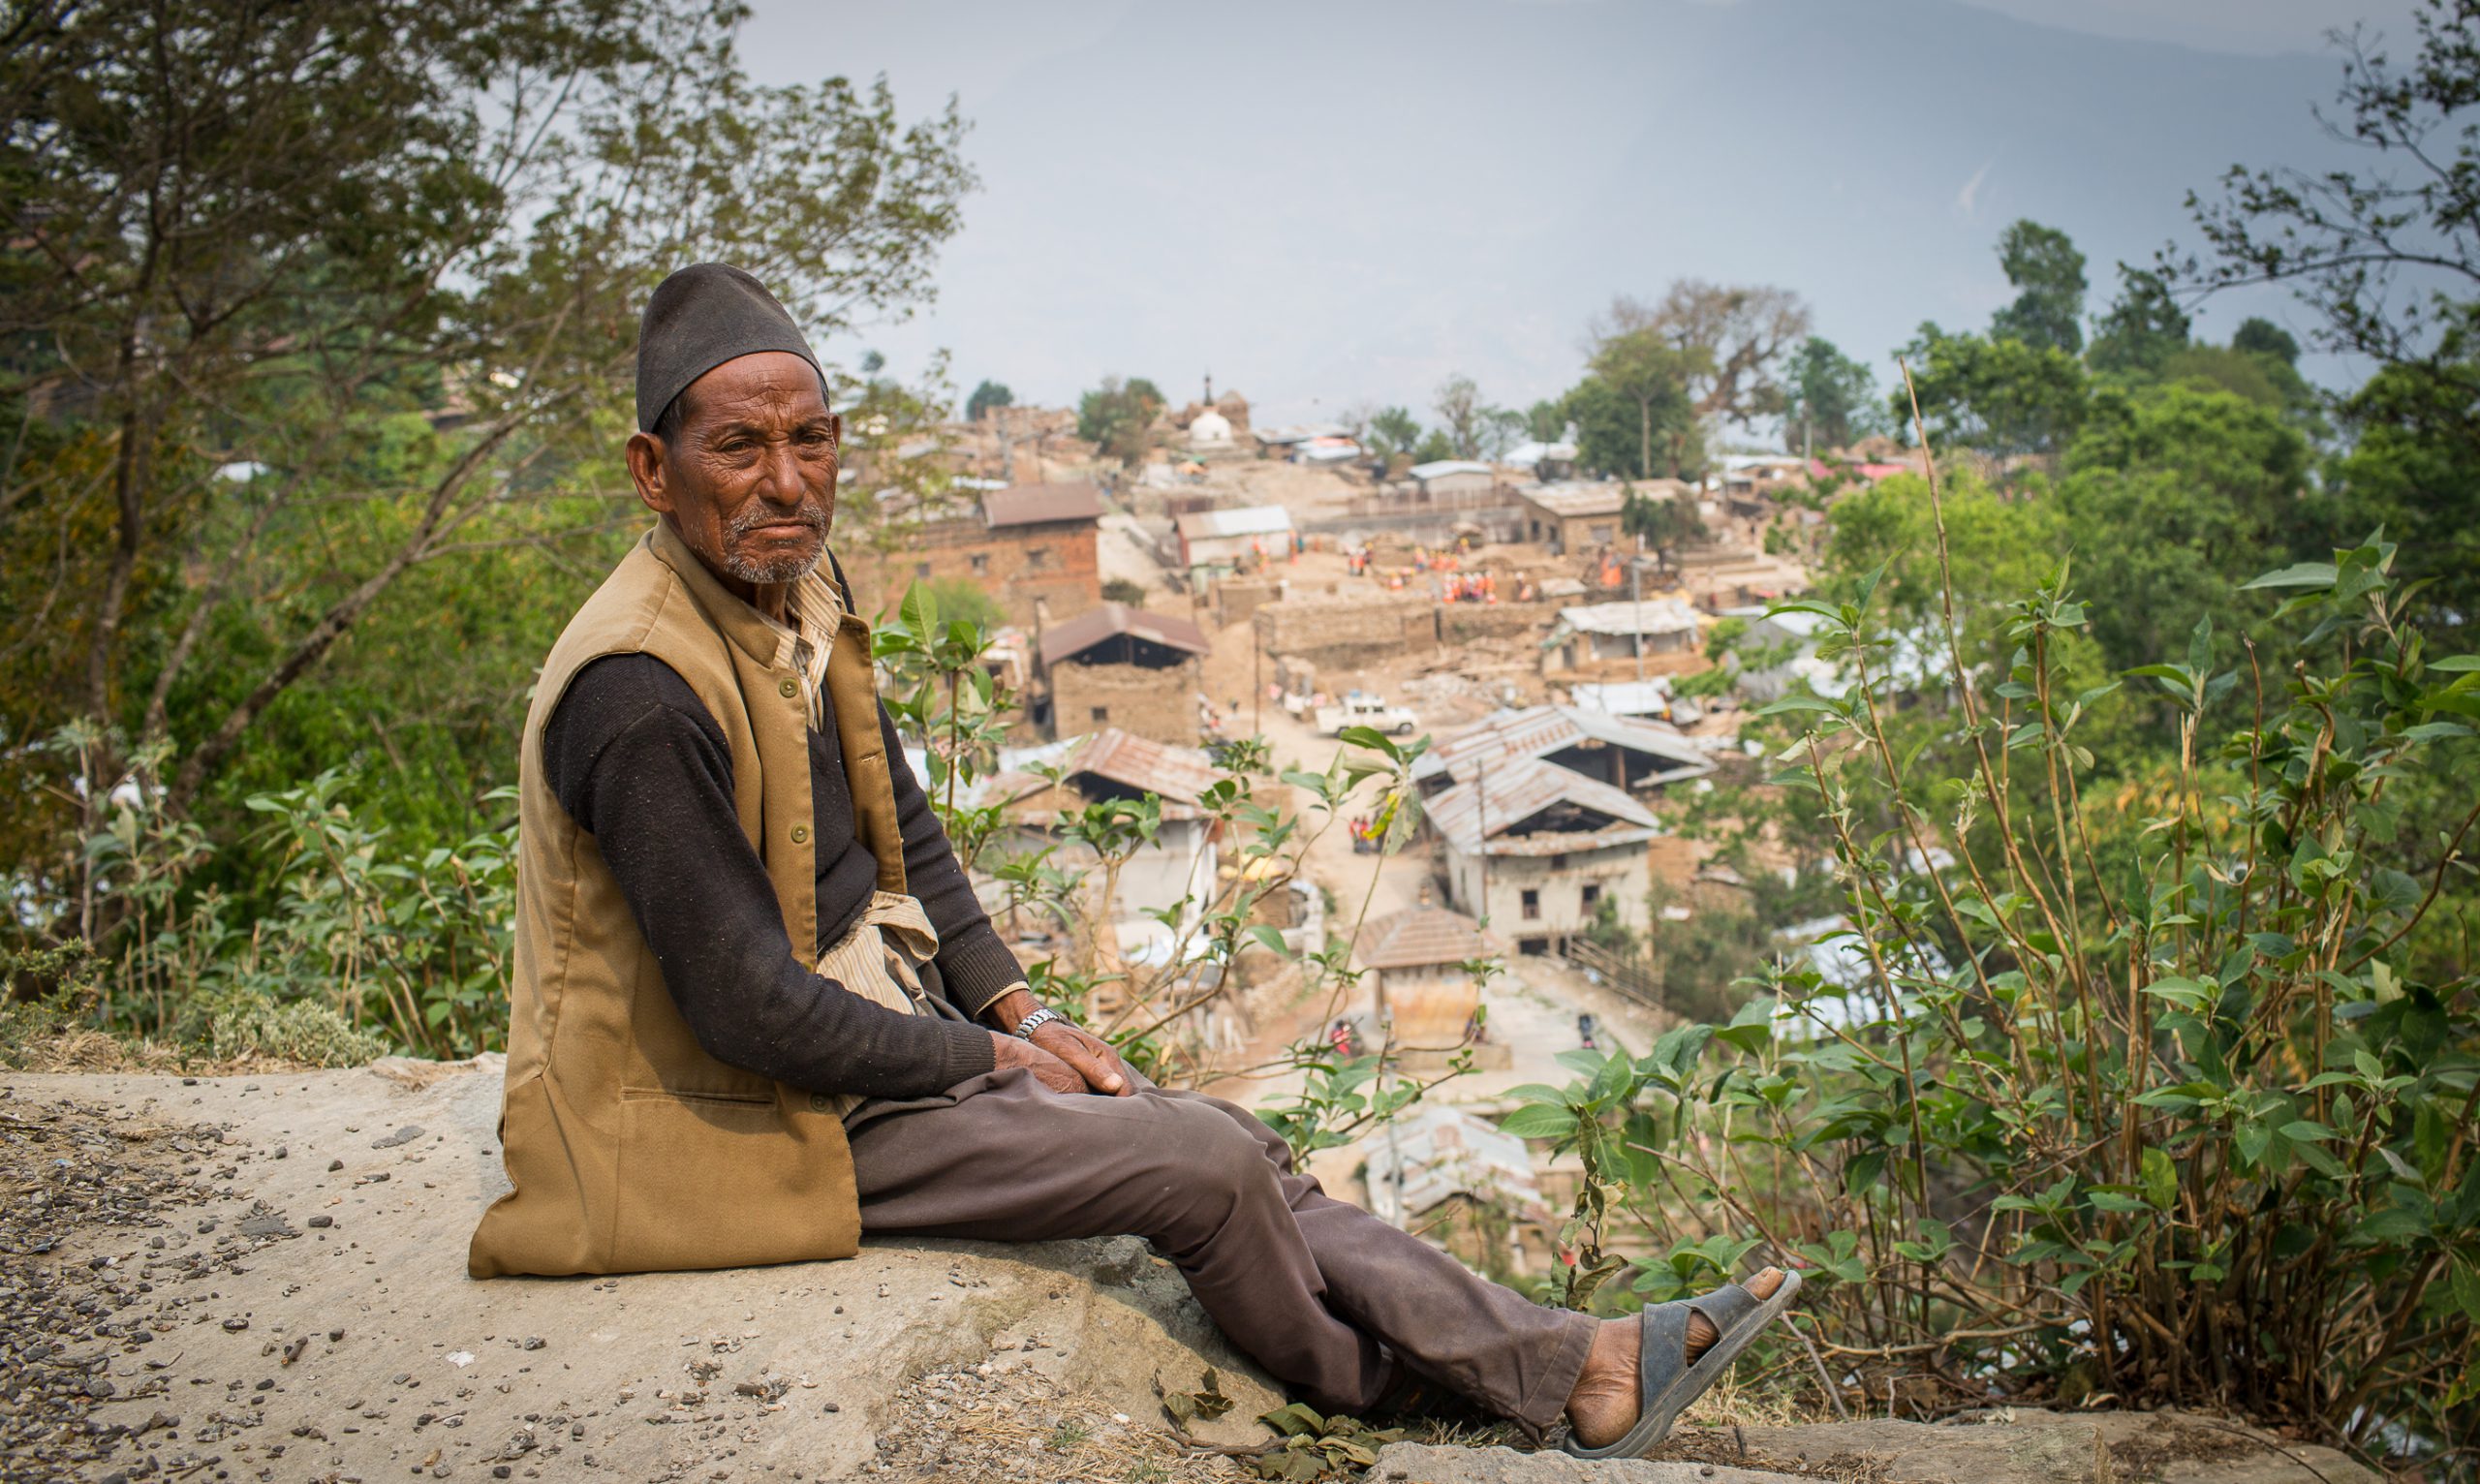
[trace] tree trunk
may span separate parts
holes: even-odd
[[[1640,448],[1639,478],[1652,478],[1650,399],[1640,399]]]

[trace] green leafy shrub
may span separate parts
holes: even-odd
[[[2251,583],[2291,595],[2244,646],[2198,627],[2185,656],[2098,686],[2071,686],[2062,652],[2090,615],[2056,582],[2005,611],[1963,614],[1998,639],[2002,666],[1946,655],[1956,703],[1898,742],[1866,582],[1848,603],[1798,605],[1823,620],[1823,654],[1853,660],[1860,678],[1844,697],[1791,696],[1770,710],[1796,726],[1778,782],[1806,790],[1826,822],[1860,984],[1835,983],[1806,955],[1785,955],[1743,984],[1754,997],[1725,1024],[1681,1027],[1644,1057],[1598,1060],[1565,1088],[1527,1087],[1507,1128],[1576,1150],[1588,1174],[1566,1239],[1574,1302],[1620,1267],[1602,1249],[1629,1227],[1647,1244],[1628,1286],[1649,1301],[1710,1283],[1753,1252],[1808,1269],[1807,1319],[1828,1382],[1882,1397],[1894,1377],[1955,1407],[2000,1398],[2228,1406],[2354,1441],[2467,1438],[2480,1393],[2480,1015],[2464,929],[2480,657],[2437,654],[2406,618],[2390,546],[2373,541]],[[2122,685],[2168,712],[2177,745],[2166,762],[2101,780],[2077,726]]]

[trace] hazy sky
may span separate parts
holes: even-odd
[[[908,111],[958,95],[982,182],[941,263],[935,310],[827,348],[846,362],[876,347],[904,374],[946,347],[960,392],[988,376],[1026,400],[1065,402],[1107,373],[1147,375],[1182,398],[1207,374],[1251,395],[1262,420],[1301,420],[1367,401],[1423,406],[1446,373],[1472,374],[1491,400],[1520,406],[1573,383],[1582,323],[1616,292],[1653,297],[1676,276],[1784,284],[1811,300],[1820,332],[1877,366],[1924,320],[1976,327],[2009,294],[1992,248],[2005,223],[2023,215],[2065,228],[2088,254],[2096,313],[2115,288],[2115,265],[2193,236],[2182,201],[2237,162],[2322,167],[2337,157],[2311,117],[2340,78],[2323,33],[2363,19],[2408,54],[2410,0],[1267,0],[1213,10],[1155,0],[918,0],[870,6],[760,1],[743,54],[763,81],[886,74]],[[2243,312],[2302,323],[2277,296],[2211,305],[2199,330],[2225,337]]]

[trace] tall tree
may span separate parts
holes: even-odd
[[[2108,312],[2095,323],[2095,334],[2086,359],[2094,371],[2157,374],[2172,355],[2188,345],[2189,319],[2158,273],[2123,264],[2118,265],[2123,287]]]
[[[181,811],[220,775],[263,719],[416,571],[440,557],[612,524],[583,489],[609,477],[609,434],[626,408],[635,310],[660,274],[687,260],[728,258],[767,279],[822,340],[866,312],[897,317],[927,294],[930,266],[972,182],[954,110],[908,125],[884,86],[751,84],[733,51],[737,0],[667,8],[645,0],[372,0],[296,8],[235,0],[30,0],[0,40],[0,216],[13,223],[0,307],[0,393],[11,426],[43,426],[0,475],[0,607],[48,615],[38,643],[10,651],[0,677],[1,732],[16,746],[76,714],[179,750],[167,796]]]
[[[1434,395],[1433,408],[1456,458],[1472,459],[1479,456],[1484,408],[1476,386],[1471,378],[1458,373],[1451,375],[1442,382]]]
[[[1563,401],[1545,399],[1534,402],[1523,415],[1527,436],[1536,442],[1547,444],[1557,443],[1566,436],[1570,417]]]
[[[965,411],[967,420],[978,422],[989,410],[1012,406],[1014,401],[1012,392],[1006,385],[985,379],[977,385],[969,396]]]
[[[1941,445],[1971,448],[1993,455],[2058,451],[2082,422],[2089,392],[2085,368],[2073,355],[2056,347],[2035,347],[2022,340],[1950,334],[1927,323],[1902,354],[1911,370],[1922,417],[1935,440]],[[1899,429],[1910,433],[1913,410],[1905,386],[1897,386],[1890,396],[1890,412]]]
[[[1123,379],[1106,375],[1100,386],[1083,394],[1079,402],[1077,437],[1095,444],[1101,453],[1131,467],[1143,459],[1149,428],[1164,404],[1154,384],[1143,378]]]
[[[1805,453],[1814,448],[1844,448],[1879,430],[1883,420],[1871,369],[1844,355],[1830,341],[1812,335],[1790,359],[1783,417],[1785,442]]]
[[[1632,464],[1635,477],[1649,478],[1658,467],[1667,467],[1676,478],[1680,467],[1679,449],[1673,446],[1666,460],[1658,460],[1657,426],[1675,421],[1682,411],[1692,420],[1699,417],[1690,386],[1710,370],[1711,355],[1706,350],[1681,348],[1651,325],[1605,338],[1590,363],[1592,379],[1636,411],[1638,447]]]
[[[2358,170],[2232,167],[2213,201],[2190,193],[2187,206],[2205,241],[2203,254],[2163,253],[2164,276],[2199,296],[2249,282],[2285,285],[2311,315],[2309,340],[2322,350],[2367,358],[2376,372],[2336,410],[2358,439],[2314,502],[2328,539],[2353,543],[2378,526],[2398,544],[2396,570],[2437,624],[2467,625],[2480,600],[2468,535],[2480,521],[2480,0],[2429,0],[2413,15],[2418,53],[2404,65],[2370,48],[2362,32],[2340,38],[2343,77],[2329,133],[2368,156]],[[2265,365],[2280,364],[2286,334],[2243,325],[2247,350]]]
[[[2019,220],[2007,228],[2000,239],[2000,259],[2010,284],[2019,291],[2016,299],[1993,316],[1991,338],[2019,341],[2035,349],[2081,353],[2083,305],[2088,286],[2084,271],[2086,260],[2064,232],[2027,220]]]
[[[1596,354],[1613,341],[1649,330],[1683,355],[1687,389],[1694,416],[1699,419],[1747,425],[1780,412],[1785,395],[1778,375],[1782,359],[1806,341],[1812,320],[1806,304],[1790,291],[1765,286],[1726,286],[1696,279],[1675,280],[1658,303],[1649,305],[1622,294],[1590,328]]]
[[[1410,453],[1421,441],[1421,427],[1408,410],[1399,406],[1389,406],[1371,416],[1368,426],[1371,449],[1382,458],[1390,458],[1399,453]]]

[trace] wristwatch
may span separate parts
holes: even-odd
[[[1019,1021],[1012,1034],[1018,1037],[1030,1041],[1033,1032],[1043,1024],[1064,1019],[1060,1012],[1047,1006],[1038,1008]]]

